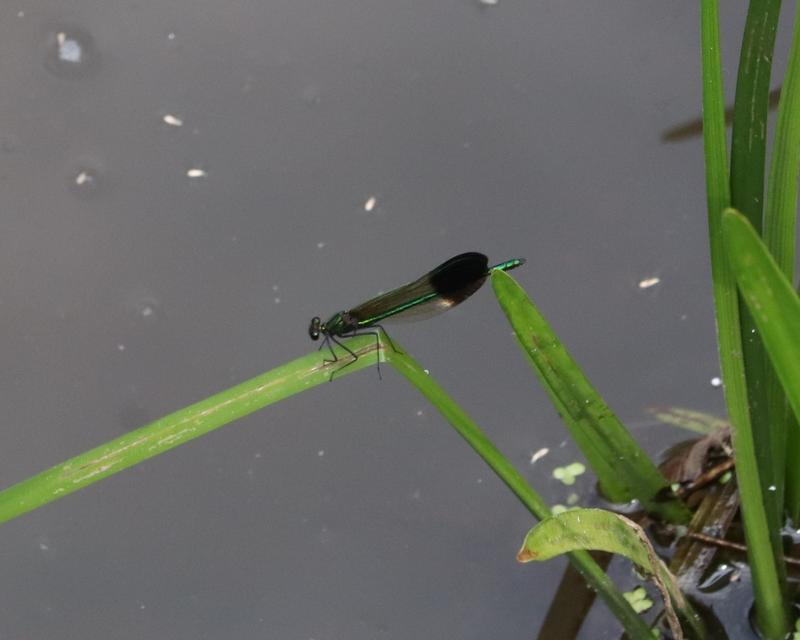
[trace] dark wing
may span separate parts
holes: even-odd
[[[352,309],[347,313],[363,327],[370,326],[388,320],[416,320],[436,315],[462,302],[480,288],[488,274],[488,258],[484,255],[473,251],[455,256],[415,281],[376,297]]]

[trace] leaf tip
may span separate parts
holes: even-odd
[[[532,561],[539,555],[524,546],[517,554],[516,558],[518,562],[522,563],[526,563]]]

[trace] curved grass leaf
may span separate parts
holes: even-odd
[[[780,381],[796,417],[800,416],[800,299],[755,231],[745,218],[735,210],[729,209],[723,215],[723,227],[728,257],[740,291],[752,314],[760,332],[771,362]]]
[[[665,613],[674,637],[682,638],[683,634],[676,614],[676,610],[692,629],[695,637],[703,637],[704,633],[702,623],[686,600],[678,587],[676,579],[657,556],[645,533],[639,525],[620,515],[600,509],[577,509],[546,519],[529,531],[517,556],[519,562],[544,561],[559,555],[577,550],[599,550],[621,555],[632,561],[650,576],[664,599]]]
[[[687,522],[690,513],[673,495],[667,481],[606,404],[562,344],[545,319],[519,285],[507,274],[498,271],[492,273],[492,283],[502,307],[513,327],[520,345],[574,439],[597,475],[604,492],[609,499],[618,503],[638,499],[647,510],[673,522]]]

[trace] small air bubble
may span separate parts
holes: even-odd
[[[125,344],[121,343],[117,344],[117,350],[121,352],[125,351],[126,347]]]
[[[58,56],[60,60],[71,63],[80,63],[83,58],[83,52],[80,43],[63,32],[59,32],[56,36],[58,45]]]
[[[323,450],[319,450],[317,453],[318,457],[323,457],[325,455],[325,451]]]
[[[179,117],[172,114],[167,114],[163,116],[163,121],[168,125],[176,127],[180,127],[184,124],[183,120]]]
[[[377,202],[377,201],[376,197],[372,196],[365,202],[364,206],[364,210],[368,212],[371,212],[374,208]]]
[[[92,38],[88,33],[80,29],[72,28],[63,28],[50,33],[47,38],[46,45],[45,67],[56,76],[68,78],[75,78],[83,76],[93,69],[97,61],[97,55]]]
[[[323,249],[326,245],[326,243],[321,241],[316,243],[318,244],[316,245],[318,249]]]
[[[174,40],[176,36],[174,32],[170,32],[169,34],[168,32],[167,38],[170,40]]]

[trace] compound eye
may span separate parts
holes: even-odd
[[[318,340],[320,335],[321,329],[321,321],[320,317],[313,317],[310,323],[308,331],[309,335],[312,340]]]

